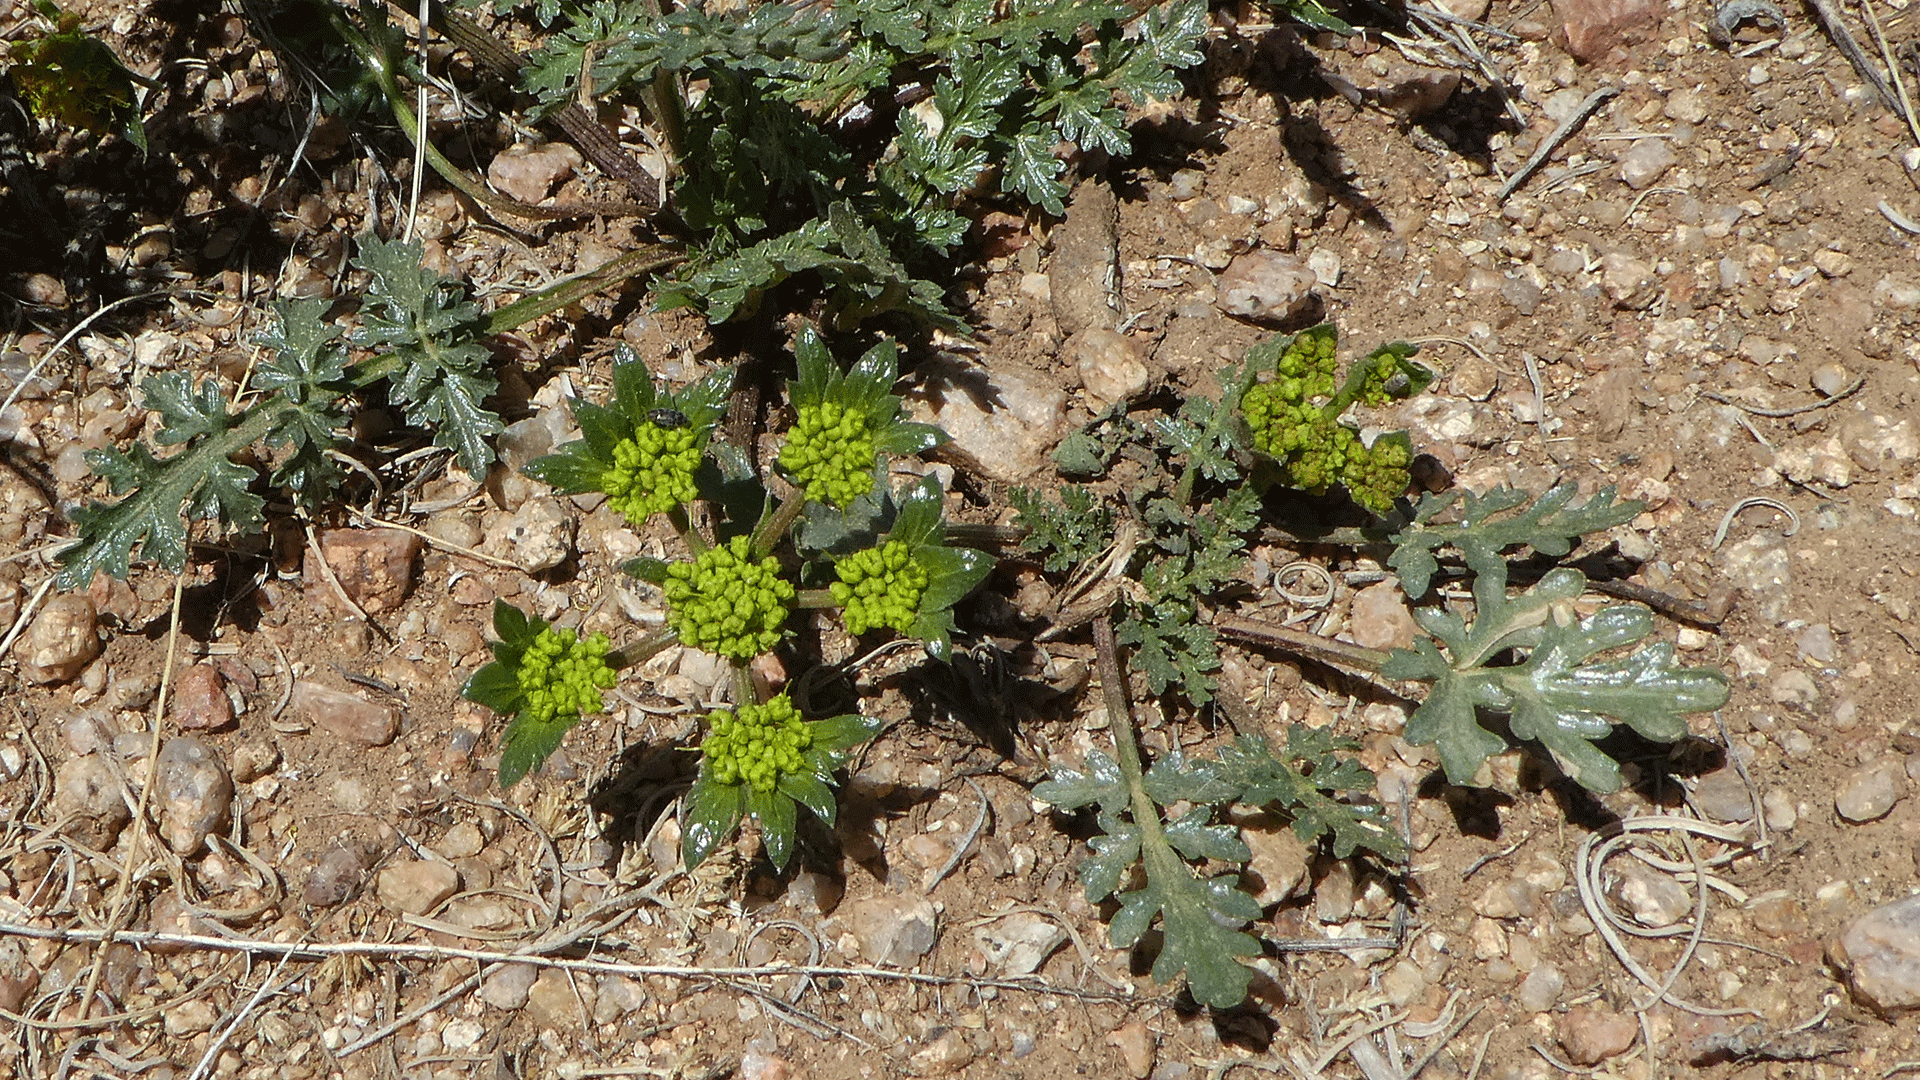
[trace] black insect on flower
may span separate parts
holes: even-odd
[[[662,408],[657,408],[649,411],[647,415],[650,422],[659,428],[668,430],[684,428],[689,425],[689,418],[683,413],[674,409]]]

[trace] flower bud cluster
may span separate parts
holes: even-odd
[[[691,561],[669,565],[663,590],[672,608],[668,620],[684,645],[736,659],[749,659],[775,648],[796,596],[795,587],[781,577],[778,560],[770,556],[755,561],[750,557],[748,537],[738,535],[726,544],[707,549]]]
[[[909,633],[918,616],[920,601],[929,581],[928,571],[913,558],[906,544],[898,540],[889,540],[877,547],[861,550],[839,561],[834,567],[840,580],[829,585],[831,596],[842,606],[844,623],[849,633],[858,635],[878,627],[887,627],[903,634]]]
[[[810,499],[842,507],[872,490],[876,450],[867,415],[856,409],[850,409],[837,402],[829,401],[798,407],[796,419],[778,456],[779,464]]]
[[[655,513],[666,512],[696,498],[694,475],[702,457],[696,434],[691,428],[664,428],[649,420],[638,425],[632,437],[621,439],[613,449],[613,465],[602,472],[600,489],[608,495],[608,504],[632,523],[639,524]]]
[[[702,752],[714,781],[726,785],[749,783],[760,793],[772,792],[780,776],[802,772],[805,764],[803,755],[812,743],[812,733],[784,693],[763,705],[743,705],[735,711],[717,710],[708,715],[709,732],[702,743]]]
[[[606,659],[611,645],[605,634],[594,634],[582,640],[572,632],[549,629],[542,630],[523,654],[515,675],[526,702],[522,714],[538,724],[601,712],[603,705],[601,691],[614,686],[617,674]]]

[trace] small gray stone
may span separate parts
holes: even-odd
[[[161,747],[157,764],[156,793],[159,800],[160,833],[174,853],[185,856],[199,852],[210,834],[226,827],[233,795],[233,781],[215,746],[193,735],[168,739]]]
[[[1638,191],[1648,188],[1676,163],[1677,158],[1665,139],[1649,138],[1636,140],[1620,159],[1622,180],[1632,189]]]
[[[515,1011],[525,1006],[540,969],[530,964],[506,964],[496,969],[483,978],[479,990],[480,999],[487,1004],[504,1011]]]
[[[1802,629],[1795,637],[1795,647],[1804,661],[1823,666],[1833,664],[1837,654],[1835,640],[1830,626],[1825,623],[1814,623]]]
[[[1665,115],[1670,119],[1690,124],[1698,124],[1705,120],[1709,113],[1709,102],[1706,94],[1697,89],[1683,87],[1669,92],[1665,100],[1664,109]]]
[[[572,556],[577,525],[574,515],[559,499],[544,495],[524,502],[498,533],[488,538],[487,546],[506,555],[528,573],[536,573],[556,567]]]
[[[302,900],[310,907],[322,908],[335,906],[354,896],[364,884],[367,868],[365,857],[357,847],[342,846],[329,849],[309,874],[308,879],[302,890]]]
[[[1264,811],[1240,816],[1234,821],[1251,853],[1246,872],[1249,888],[1258,903],[1265,907],[1304,893],[1310,880],[1309,863],[1311,852],[1293,830],[1290,823]]]
[[[1905,276],[1889,274],[1878,280],[1871,291],[1874,302],[1898,309],[1909,310],[1920,306],[1920,282]]]
[[[22,676],[31,682],[43,685],[63,683],[72,680],[102,652],[102,643],[98,633],[98,613],[92,600],[78,593],[64,593],[53,597],[46,602],[15,646]]]
[[[1654,929],[1672,926],[1687,918],[1694,908],[1694,902],[1687,889],[1672,877],[1632,859],[1621,860],[1620,898],[1629,907],[1632,917],[1643,926]]]
[[[1786,791],[1776,788],[1766,792],[1761,800],[1766,822],[1769,828],[1783,832],[1792,830],[1797,823],[1798,815],[1797,808],[1791,796]]]
[[[1903,762],[1890,759],[1853,770],[1841,783],[1835,797],[1835,809],[1845,821],[1856,824],[1876,820],[1886,815],[1905,793],[1906,774]]]
[[[383,905],[398,913],[423,915],[433,910],[459,890],[459,873],[450,864],[436,860],[407,860],[387,866],[377,876],[375,886],[376,894]]]
[[[281,760],[279,749],[270,742],[256,739],[241,743],[233,752],[231,770],[232,778],[239,783],[250,783],[275,771]]]
[[[1022,483],[1041,470],[1053,475],[1047,454],[1064,433],[1066,422],[1066,395],[1052,380],[1038,378],[1012,368],[987,369],[944,358],[920,367],[921,386],[906,397],[914,420],[942,426],[951,439],[934,453],[1003,483]]]
[[[361,746],[380,746],[392,742],[399,730],[399,717],[393,709],[370,702],[356,694],[335,690],[315,682],[300,680],[295,683],[290,703],[294,710],[306,716],[314,726]]]
[[[960,1030],[949,1028],[929,1045],[911,1056],[907,1063],[907,1071],[913,1076],[944,1076],[966,1068],[974,1058],[973,1052]]]
[[[1892,1014],[1920,1008],[1920,897],[1911,897],[1869,911],[1848,925],[1828,949],[1830,958],[1843,973],[1855,998],[1863,1004],[1883,1014]]]
[[[1317,276],[1304,260],[1286,253],[1262,250],[1236,256],[1219,276],[1216,285],[1218,306],[1226,313],[1260,322],[1283,323],[1301,316],[1312,303]]]
[[[1558,966],[1550,962],[1541,962],[1523,980],[1517,990],[1517,999],[1522,1008],[1529,1012],[1540,1013],[1552,1010],[1565,986],[1565,976]]]
[[[1477,357],[1469,356],[1457,365],[1448,378],[1448,386],[1453,393],[1477,401],[1486,401],[1499,387],[1499,371],[1492,364]]]
[[[910,968],[930,951],[937,938],[937,915],[932,903],[923,897],[911,897],[894,892],[867,897],[845,905],[836,920],[849,930],[858,944],[861,957],[870,962]]]
[[[37,988],[40,980],[40,972],[33,966],[21,941],[14,938],[0,939],[0,1009],[17,1012]]]
[[[1028,975],[1036,971],[1045,960],[1067,940],[1067,932],[1054,921],[1033,913],[1016,913],[990,923],[974,931],[974,939],[989,961],[1007,975]]]
[[[644,1006],[648,999],[644,985],[637,980],[623,975],[601,975],[597,980],[597,996],[594,1016],[595,1022],[603,1025],[613,1023],[621,1017],[636,1011]]]
[[[112,768],[101,754],[69,758],[55,773],[52,817],[68,821],[62,831],[88,847],[102,852],[111,849],[121,830],[132,819],[122,787]]]
[[[1707,773],[1696,782],[1691,794],[1693,805],[1706,817],[1723,822],[1744,822],[1753,818],[1753,801],[1746,783],[1734,768],[1729,766]]]

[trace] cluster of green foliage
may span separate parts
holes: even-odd
[[[497,387],[482,338],[514,324],[482,317],[459,283],[421,267],[421,245],[363,238],[353,264],[370,275],[359,327],[349,341],[325,317],[331,303],[316,298],[274,304],[275,322],[258,340],[271,351],[252,375],[253,389],[265,392],[239,406],[216,378],[172,370],[142,381],[143,405],[160,416],[157,444],[181,448],[163,459],[137,443],[129,454],[113,449],[88,450],[87,461],[121,499],[75,510],[80,541],[60,554],[62,588],[82,587],[100,570],[124,578],[135,551],[169,569],[181,569],[187,559],[186,517],[210,519],[223,528],[251,532],[262,527],[265,499],[253,489],[259,474],[242,456],[269,460],[268,481],[302,507],[314,509],[332,500],[344,473],[335,459],[352,448],[349,408],[357,394],[380,384],[410,422],[425,426],[470,474],[483,475],[495,457],[490,441],[503,427],[485,400]]]
[[[663,513],[681,535],[688,557],[672,561],[634,559],[627,572],[660,586],[669,608],[666,629],[622,650],[596,654],[607,666],[586,682],[595,688],[612,685],[611,675],[674,643],[724,656],[733,667],[737,709],[710,715],[682,848],[694,866],[749,816],[758,820],[766,853],[781,866],[791,853],[797,805],[832,821],[831,777],[849,751],[878,730],[878,721],[851,714],[806,723],[784,695],[762,702],[746,665],[781,646],[795,609],[841,609],[847,630],[856,635],[887,629],[921,641],[940,660],[951,655],[952,607],[985,578],[993,562],[983,551],[946,545],[942,488],[931,476],[896,492],[886,481],[889,457],[929,449],[945,437],[937,428],[903,421],[891,386],[899,377],[894,344],[877,344],[843,374],[819,334],[807,329],[796,342],[797,376],[788,387],[795,406],[854,418],[867,437],[856,454],[839,453],[840,485],[857,475],[866,484],[840,503],[800,486],[780,502],[752,476],[742,452],[713,437],[734,373],[721,371],[677,392],[658,386],[640,358],[624,346],[616,351],[611,401],[573,406],[583,437],[527,465],[525,472],[571,493],[600,492],[625,501],[622,512]],[[467,696],[513,718],[506,733],[500,780],[509,786],[549,757],[585,709],[539,711],[528,680],[549,686],[544,670],[530,677],[527,665],[547,661],[520,628],[538,622],[517,612],[495,618],[502,637],[495,661],[468,680]],[[643,507],[631,501],[634,469],[651,469],[668,479]],[[713,509],[714,536],[695,529],[687,505],[698,500]],[[839,569],[837,587],[801,589],[798,584],[823,577],[829,564]],[[833,534],[833,549],[804,543],[803,519],[812,532]],[[699,460],[687,463],[673,445],[699,448]],[[672,447],[646,434],[655,430],[675,436]],[[678,497],[684,475],[694,488],[690,497]],[[633,447],[658,446],[636,458]]]
[[[689,260],[660,290],[663,303],[696,305],[718,322],[755,307],[766,292],[795,274],[810,274],[825,290],[832,319],[845,323],[893,311],[957,329],[933,276],[966,235],[962,201],[997,191],[1058,214],[1064,211],[1062,146],[1124,154],[1132,145],[1121,104],[1166,99],[1180,90],[1176,72],[1198,63],[1207,7],[1199,0],[1138,7],[1113,0],[927,3],[916,0],[851,0],[830,5],[740,5],[721,10],[692,5],[659,14],[646,0],[595,0],[567,12],[567,24],[530,60],[522,84],[538,100],[535,115],[578,101],[583,75],[602,99],[630,93],[652,111],[680,166],[672,204],[695,235]],[[929,96],[900,108],[895,95],[914,86]]]
[[[144,125],[135,97],[136,78],[103,42],[80,31],[81,17],[63,12],[50,0],[33,0],[33,11],[53,24],[53,30],[33,39],[0,46],[0,55],[12,61],[5,72],[34,116],[97,134],[116,130],[144,151],[146,144]]]
[[[1537,499],[1505,488],[1483,496],[1428,495],[1406,502],[1411,442],[1403,432],[1381,436],[1359,453],[1337,420],[1355,403],[1377,406],[1419,391],[1432,380],[1405,345],[1386,345],[1356,363],[1337,384],[1333,327],[1324,326],[1263,343],[1221,375],[1222,403],[1196,397],[1150,427],[1112,416],[1063,446],[1055,458],[1080,475],[1097,474],[1124,445],[1167,463],[1164,481],[1136,484],[1122,507],[1101,507],[1087,488],[1064,488],[1058,505],[1027,491],[1016,494],[1029,546],[1053,573],[1109,556],[1113,516],[1125,513],[1141,525],[1138,549],[1119,554],[1139,588],[1128,591],[1117,635],[1152,694],[1176,690],[1194,707],[1211,701],[1219,647],[1204,612],[1235,579],[1248,534],[1263,521],[1260,492],[1271,484],[1317,491],[1342,484],[1375,522],[1347,539],[1384,549],[1431,640],[1389,653],[1345,649],[1388,678],[1430,683],[1433,688],[1409,719],[1405,736],[1414,746],[1435,745],[1450,781],[1468,784],[1483,760],[1509,744],[1488,718],[1502,713],[1514,740],[1544,748],[1571,778],[1594,791],[1614,791],[1624,782],[1617,763],[1595,744],[1621,722],[1648,739],[1671,742],[1686,735],[1685,714],[1719,708],[1729,691],[1720,671],[1679,666],[1667,643],[1640,644],[1654,626],[1645,607],[1615,604],[1582,619],[1572,607],[1587,585],[1579,571],[1558,568],[1517,596],[1509,596],[1507,554],[1523,545],[1548,558],[1567,555],[1581,536],[1618,526],[1644,509],[1605,490],[1576,506],[1574,485],[1557,486]],[[1250,975],[1234,958],[1259,954],[1259,942],[1237,928],[1260,915],[1232,873],[1197,878],[1189,860],[1243,863],[1248,849],[1222,817],[1228,806],[1259,807],[1288,816],[1302,839],[1327,841],[1338,858],[1360,849],[1398,858],[1403,844],[1376,809],[1338,797],[1368,791],[1374,779],[1325,734],[1295,728],[1283,753],[1245,735],[1203,761],[1173,753],[1147,766],[1127,724],[1115,721],[1116,758],[1094,751],[1080,770],[1057,763],[1035,795],[1065,811],[1096,805],[1102,831],[1080,873],[1090,902],[1115,896],[1121,906],[1108,927],[1115,945],[1132,946],[1158,918],[1166,936],[1153,971],[1163,981],[1185,972],[1197,1000],[1223,1008],[1243,1000]],[[1432,603],[1428,595],[1442,549],[1456,550],[1475,579],[1471,615]],[[1121,892],[1134,865],[1145,869],[1140,887]],[[1622,659],[1600,657],[1638,645]],[[1163,809],[1185,808],[1169,822]]]

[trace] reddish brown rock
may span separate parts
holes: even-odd
[[[171,704],[171,715],[177,727],[183,730],[212,730],[225,728],[235,720],[233,706],[225,691],[225,677],[217,667],[207,663],[196,663],[182,671],[175,682]]]
[[[290,702],[292,708],[307,717],[314,726],[361,746],[380,746],[391,742],[399,731],[399,717],[395,710],[369,701],[355,694],[339,691],[311,681],[301,680],[295,684]]]
[[[547,197],[553,186],[571,176],[584,160],[578,150],[565,143],[515,144],[498,154],[488,166],[488,179],[497,189],[522,202],[537,203]]]
[[[1599,1008],[1584,1007],[1573,1009],[1560,1018],[1557,1035],[1571,1063],[1578,1065],[1590,1066],[1623,1053],[1632,1046],[1640,1034],[1639,1025],[1633,1016]]]
[[[319,533],[320,550],[344,591],[371,616],[396,610],[406,598],[413,582],[414,565],[423,545],[421,539],[412,533],[390,529],[333,529]],[[305,589],[310,600],[343,607],[323,571],[309,553],[304,569]]]
[[[1552,7],[1562,23],[1561,36],[1557,38],[1569,54],[1584,64],[1600,61],[1633,45],[1655,39],[1667,6],[1655,0],[1553,0]]]

